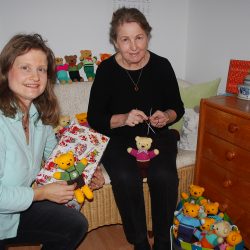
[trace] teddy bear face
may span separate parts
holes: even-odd
[[[204,204],[204,208],[206,213],[212,215],[216,215],[218,214],[219,204],[218,202],[209,202],[211,203],[206,203]]]
[[[56,65],[63,65],[63,58],[59,57],[56,57],[55,60]]]
[[[76,114],[75,117],[76,117],[79,124],[86,123],[87,121],[87,113],[78,113],[80,114]]]
[[[208,231],[212,229],[213,228],[211,228],[214,223],[215,223],[215,219],[206,217],[205,219],[204,217],[204,224],[201,226],[200,227],[201,230],[204,231]]]
[[[58,156],[54,159],[54,161],[58,166],[59,167],[64,170],[66,170],[72,166],[73,166],[75,161],[74,156],[72,151],[69,151],[69,152],[62,154]]]
[[[216,233],[219,236],[224,238],[228,236],[229,232],[231,232],[232,231],[230,223],[226,221],[218,221],[220,222],[216,222],[212,227],[212,228]]]
[[[183,211],[184,215],[195,218],[196,217],[200,214],[199,213],[200,206],[196,204],[188,203],[190,202],[185,202],[183,206]]]
[[[234,246],[238,244],[242,241],[242,237],[239,231],[231,231],[226,238],[227,243],[231,245],[232,246]]]
[[[68,64],[75,65],[77,61],[77,56],[75,55],[68,55],[70,56],[65,56],[65,59]]]
[[[149,150],[151,146],[152,142],[152,139],[148,137],[142,137],[136,136],[135,141],[136,139],[136,144],[138,149]]]
[[[80,53],[81,53],[80,60],[83,60],[87,58],[91,58],[92,57],[92,53],[91,50],[81,50]]]
[[[59,121],[59,125],[60,125],[64,127],[68,126],[70,122],[70,117],[65,115],[66,116],[61,115],[63,116],[60,116]]]
[[[204,188],[197,185],[195,185],[191,184],[189,188],[190,194],[193,196],[197,198],[202,196],[202,195],[205,190]]]

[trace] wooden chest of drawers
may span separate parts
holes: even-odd
[[[240,230],[247,247],[250,248],[250,101],[242,100],[235,97],[226,97],[219,96],[206,99],[202,99],[200,110],[199,131],[196,163],[195,172],[195,183],[205,188],[205,196],[212,201],[218,201],[220,204],[220,209],[228,214],[231,218],[234,224],[238,226]]]

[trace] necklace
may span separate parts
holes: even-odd
[[[142,68],[139,75],[137,82],[134,81],[130,74],[128,70],[125,69],[126,72],[128,76],[132,82],[134,86],[134,89],[137,93],[139,90],[139,86],[138,85],[142,74],[143,68]]]

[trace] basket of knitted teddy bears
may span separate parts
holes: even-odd
[[[219,203],[215,201],[212,201],[202,196],[205,189],[200,186],[191,184],[189,188],[189,194],[185,193],[181,193],[181,199],[174,214],[174,222],[171,231],[173,244],[175,249],[196,250],[214,249],[221,250],[244,250],[244,243],[238,227],[234,224],[226,213],[222,213],[219,209]]]

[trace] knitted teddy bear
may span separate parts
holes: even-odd
[[[93,81],[95,77],[94,68],[94,64],[96,63],[97,59],[96,57],[92,57],[92,53],[91,50],[81,50],[80,53],[81,53],[80,60],[83,66],[84,70],[85,73],[88,80],[89,81]]]
[[[181,197],[184,203],[185,201],[193,203],[200,205],[206,201],[206,199],[202,196],[205,190],[203,187],[197,185],[191,184],[189,187],[189,193],[191,194],[188,194],[184,192],[181,193]]]
[[[75,55],[71,55],[67,56],[66,54],[65,58],[66,62],[67,62],[68,66],[69,75],[72,81],[75,82],[82,82],[84,81],[83,77],[80,76],[79,70],[82,68],[83,64],[82,63],[78,63],[77,65],[77,56]]]
[[[58,140],[61,136],[69,126],[70,122],[70,116],[66,115],[60,115],[59,120],[59,122],[57,126],[53,128],[55,134]]]
[[[75,116],[79,124],[84,126],[88,126],[87,118],[87,114],[88,113],[85,112],[81,113],[75,114]]]
[[[106,53],[101,53],[100,56],[100,61],[99,59],[96,63],[97,66],[99,66],[101,62],[102,62],[112,56],[110,55],[112,54]]]
[[[63,58],[59,57],[57,57],[55,58],[56,66],[56,71],[57,77],[59,81],[61,84],[68,83],[72,83],[72,81],[69,77],[68,75],[68,71],[69,65],[67,64],[63,64]]]
[[[186,202],[183,204],[183,208],[179,211],[175,211],[174,216],[175,214],[175,224],[178,225],[178,239],[191,243],[193,238],[194,233],[196,228],[201,226],[205,223],[205,219],[199,219],[197,218],[199,214],[200,207],[198,204],[188,203],[190,202]]]
[[[70,185],[74,183],[76,183],[77,184],[75,189],[74,192],[75,197],[78,203],[82,204],[84,201],[86,195],[87,200],[88,199],[93,199],[93,193],[90,188],[86,185],[83,177],[82,174],[88,163],[87,159],[83,158],[79,162],[75,163],[75,160],[74,155],[72,151],[67,152],[59,155],[54,159],[54,163],[58,164],[56,165],[64,172],[60,171],[56,172],[53,175],[54,178],[60,180],[65,180]]]
[[[143,178],[147,177],[147,171],[149,166],[150,160],[159,154],[159,150],[158,149],[150,150],[151,146],[153,140],[152,139],[148,137],[144,137],[136,136],[135,140],[136,142],[137,149],[131,148],[132,147],[127,148],[127,152],[136,158],[137,164],[140,169],[141,175]]]

